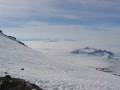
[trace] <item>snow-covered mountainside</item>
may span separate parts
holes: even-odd
[[[98,71],[94,69],[83,66],[82,66],[78,63],[73,63],[73,61],[71,59],[68,63],[68,60],[60,60],[56,58],[52,57],[52,58],[40,52],[35,51],[28,47],[26,47],[20,44],[14,40],[12,40],[1,33],[0,34],[0,76],[4,76],[7,74],[11,75],[13,77],[24,79],[31,82],[36,84],[42,88],[46,90],[119,90],[120,88],[120,77],[103,72]]]
[[[23,42],[16,40],[16,38],[12,36],[8,36],[3,33],[2,32],[0,29],[0,34],[3,36],[15,41],[19,43],[20,44],[25,45],[23,46],[28,46],[23,43]]]
[[[108,59],[118,59],[116,60],[120,59],[117,57],[116,58],[114,53],[110,51],[104,50],[94,48],[84,47],[86,48],[76,49],[72,51],[71,52],[71,53],[76,54],[84,54],[96,56],[100,56],[104,57]]]

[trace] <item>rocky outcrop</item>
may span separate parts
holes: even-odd
[[[2,33],[2,30],[0,30],[0,33]]]
[[[9,75],[4,76],[6,77],[0,77],[0,90],[44,90],[40,88],[36,85],[34,84],[32,84],[30,83],[25,81],[25,80],[17,78],[13,78]]]
[[[12,36],[9,36],[7,37],[13,40],[16,40],[16,38]]]
[[[19,43],[27,47],[27,45],[26,45],[22,42],[20,41],[16,41]]]

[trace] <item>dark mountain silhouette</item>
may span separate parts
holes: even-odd
[[[84,47],[86,48],[76,49],[72,51],[71,52],[71,53],[76,54],[85,54],[95,56],[102,56],[107,58],[108,59],[120,59],[116,57],[115,58],[115,54],[113,52],[105,50],[93,48],[88,47]]]

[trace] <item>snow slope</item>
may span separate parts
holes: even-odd
[[[47,90],[119,90],[120,88],[120,77],[106,73],[95,70],[91,68],[86,67],[76,63],[71,63],[74,61],[70,60],[68,63],[68,60],[60,60],[56,58],[52,57],[50,57],[40,52],[35,51],[30,48],[24,46],[20,44],[15,41],[8,38],[1,34],[0,35],[0,75],[3,76],[5,75],[5,71],[6,72],[14,77],[17,77],[25,79],[40,86],[41,87]],[[24,70],[21,70],[21,68],[24,68]]]

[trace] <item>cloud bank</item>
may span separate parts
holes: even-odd
[[[120,36],[118,35],[120,35],[120,31],[119,30],[120,26],[101,25],[97,26],[95,25],[91,26],[81,25],[82,26],[78,25],[56,25],[40,22],[31,22],[29,23],[28,23],[20,27],[16,27],[6,28],[6,30],[3,30],[6,34],[11,35],[16,37],[20,40],[28,41],[32,40],[36,40],[38,41],[42,39],[51,39],[56,40],[54,39],[61,40],[66,40],[64,39],[69,40],[89,40],[100,41],[104,41],[105,43],[110,42],[118,44],[120,44],[119,40],[118,40]]]

